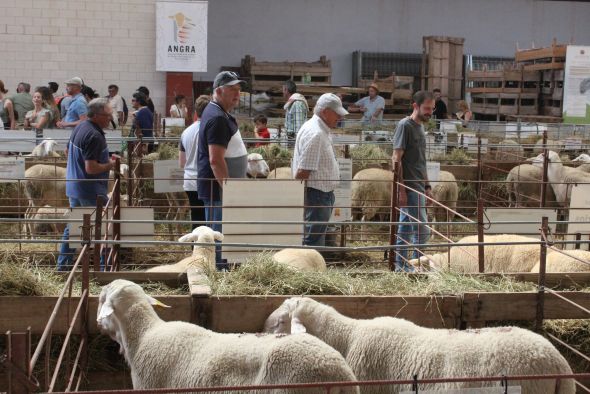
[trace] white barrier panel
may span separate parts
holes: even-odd
[[[520,135],[520,138],[525,138],[537,136],[542,139],[543,134],[547,129],[547,125],[535,124],[526,124],[510,123],[505,124],[506,132],[506,138],[518,138]]]
[[[122,130],[109,130],[105,130],[105,136],[108,148],[110,153],[117,152],[121,152],[122,144]]]
[[[36,145],[36,131],[9,130],[5,130],[0,132],[0,150],[10,152],[31,152]]]
[[[332,133],[331,136],[333,145],[334,144],[339,144],[343,145],[350,144],[357,144],[361,142],[361,134],[359,133],[350,133],[346,134],[340,133]]]
[[[540,238],[541,217],[547,216],[550,222],[557,220],[557,212],[555,209],[543,208],[485,208],[485,215],[490,222],[489,228],[485,230],[485,234],[528,234],[535,238]],[[527,224],[510,223],[520,221],[531,221]],[[506,223],[493,223],[495,222],[508,222]]]
[[[437,185],[440,178],[440,163],[438,162],[428,162],[426,163],[427,167],[427,175],[429,183],[433,188]]]
[[[180,192],[183,191],[184,170],[179,167],[178,160],[158,160],[153,162],[154,180],[154,193]]]
[[[17,182],[18,179],[23,179],[25,176],[25,159],[22,157],[0,157],[0,183],[8,183]]]
[[[586,235],[581,238],[587,240],[590,233],[590,223],[574,223],[577,222],[590,222],[590,184],[573,185],[571,196],[569,215],[569,222],[567,231],[568,235],[568,240],[575,240],[576,234]],[[569,243],[565,249],[574,249],[575,245]],[[579,247],[586,250],[590,249],[588,245],[583,244]]]
[[[154,222],[147,223],[121,223],[120,229],[122,241],[150,241],[154,240]],[[90,207],[85,207],[81,208],[72,208],[67,218],[73,221],[67,224],[70,230],[70,248],[79,248],[80,246],[83,214],[92,214],[91,219],[91,224],[94,228],[94,223],[95,217],[94,213],[95,209]],[[154,216],[154,212],[153,208],[121,207],[121,220],[153,220]],[[151,247],[154,245],[138,244],[128,244],[122,243],[121,247],[133,247],[138,248]],[[106,230],[106,223],[102,222],[101,235],[104,237]],[[109,213],[109,218],[112,218],[112,208]]]
[[[477,154],[478,150],[478,137],[474,135],[467,135],[463,134],[462,143],[461,142],[461,136],[459,136],[459,142],[461,147],[466,149],[468,153],[473,153]],[[481,152],[482,154],[487,152],[487,148],[488,140],[487,138],[481,138]]]
[[[442,133],[433,134],[435,135],[430,134],[426,136],[426,160],[432,160],[438,157],[446,155],[448,138],[446,133]]]
[[[244,221],[248,222],[259,221],[303,221],[304,215],[304,185],[302,181],[294,180],[239,179],[229,179],[224,183],[223,194],[223,221]],[[224,243],[243,243],[297,245],[302,245],[303,224],[233,224],[229,223],[223,225]],[[243,261],[250,253],[259,251],[259,249],[246,247],[242,248],[223,248],[223,256],[231,261]]]
[[[73,129],[44,129],[43,132],[43,139],[51,139],[55,140],[57,144],[56,143],[55,150],[58,151],[65,151],[66,148]]]
[[[162,128],[165,125],[166,128],[173,127],[178,127],[185,128],[185,119],[183,118],[177,118],[165,117],[167,118],[162,118]]]
[[[340,174],[340,182],[338,186],[334,191],[335,197],[335,202],[330,221],[339,222],[350,220],[352,219],[351,199],[352,189],[352,159],[341,158],[337,158]]]
[[[453,133],[457,134],[457,126],[462,126],[462,122],[461,121],[443,120],[445,121],[441,121],[439,127],[439,131],[440,131],[446,134]]]

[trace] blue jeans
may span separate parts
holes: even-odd
[[[324,222],[328,222],[331,216],[333,207],[335,200],[334,192],[324,192],[315,188],[305,187],[305,222],[312,222],[317,221]],[[325,237],[328,224],[310,224],[304,226],[304,233],[303,244],[311,246],[325,246]]]
[[[207,200],[203,199],[204,206],[205,212],[205,219],[207,223],[208,227],[216,231],[222,232],[222,223],[214,223],[208,224],[209,221],[222,221],[222,201],[217,201]],[[221,259],[221,245],[219,241],[216,241],[217,245],[215,249],[216,251],[216,262],[215,262],[217,270],[227,269],[227,263]]]
[[[66,226],[62,237],[63,242],[60,249],[60,254],[57,261],[57,271],[70,271],[73,265],[73,256],[75,252],[75,249],[70,248],[68,243],[69,237],[69,226]],[[69,197],[69,203],[71,208],[82,207],[96,207],[96,199],[82,199]],[[101,270],[104,270],[104,256],[100,255],[100,260]],[[106,201],[106,197],[103,195],[103,201]]]
[[[398,238],[396,243],[398,247],[395,262],[395,270],[399,272],[413,272],[414,268],[405,261],[408,259],[408,251],[415,244],[425,244],[428,240],[430,236],[430,230],[423,224],[418,224],[414,218],[421,222],[427,222],[426,204],[426,200],[424,196],[411,191],[407,190],[407,206],[399,210],[401,211],[399,220],[402,224],[398,225],[397,234]],[[417,250],[414,250],[412,259],[421,257]]]

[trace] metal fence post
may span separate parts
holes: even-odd
[[[483,199],[479,198],[477,201],[477,222],[478,244],[479,242],[478,249],[478,268],[480,273],[485,272],[485,252],[483,243],[484,241],[484,233],[483,212],[484,208],[483,203]]]
[[[399,163],[394,161],[393,170],[393,180],[391,190],[390,228],[390,246],[394,246],[396,243],[396,238],[397,226],[393,223],[398,222],[399,215],[396,208],[398,207],[398,190],[399,168]],[[396,252],[394,248],[390,248],[388,252],[388,265],[390,270],[393,271],[395,270],[395,262]]]
[[[7,348],[7,358],[4,363],[8,366],[8,394],[27,394],[33,392],[34,386],[30,381],[31,371],[29,370],[30,360],[31,341],[30,336],[30,330],[26,332],[12,332],[8,331],[6,334]]]
[[[547,144],[547,132],[548,131],[544,130],[543,135],[543,152],[544,156],[543,165],[541,192],[541,200],[540,204],[541,208],[546,206],[547,182],[548,164],[549,164]]]
[[[548,217],[542,217],[541,239],[540,252],[540,262],[538,282],[537,303],[536,317],[535,328],[539,332],[542,328],[544,316],[544,294],[546,268],[547,244],[548,222]]]

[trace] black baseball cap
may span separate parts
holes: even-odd
[[[232,86],[239,83],[243,85],[247,82],[240,80],[238,74],[234,72],[230,71],[222,71],[215,77],[213,85],[213,90],[219,87],[228,86]]]

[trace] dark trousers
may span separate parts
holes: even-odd
[[[204,202],[199,199],[197,191],[184,191],[187,195],[191,208],[190,209],[190,214],[192,225],[193,230],[199,226],[205,225],[205,215]]]

